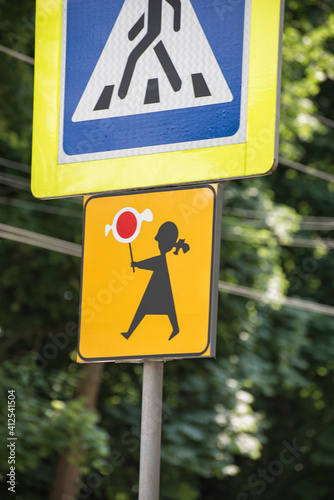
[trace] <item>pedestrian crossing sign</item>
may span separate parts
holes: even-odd
[[[86,198],[84,208],[84,231],[78,353],[77,362],[122,361],[139,361],[146,358],[165,359],[192,357],[211,357],[215,355],[217,313],[221,210],[222,206],[221,185],[214,184],[179,188],[162,188],[144,191],[125,192],[121,195],[97,195]]]
[[[43,198],[138,188],[219,180],[265,174],[272,170],[277,159],[277,127],[283,0],[217,0],[209,3],[205,0],[81,0],[55,0],[50,4],[37,0],[36,27],[34,122],[32,166],[32,189],[35,196]]]

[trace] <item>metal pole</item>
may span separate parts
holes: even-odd
[[[162,410],[163,363],[163,361],[144,361],[143,385],[142,394],[142,410],[141,433],[140,463],[139,480],[139,500],[159,500],[160,466],[161,432]]]

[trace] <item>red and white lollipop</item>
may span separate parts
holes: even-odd
[[[135,209],[131,207],[127,207],[120,210],[115,216],[111,225],[106,224],[105,229],[105,236],[107,237],[111,229],[114,236],[117,241],[123,243],[129,243],[131,262],[133,262],[133,258],[131,244],[137,237],[141,228],[142,221],[151,222],[153,219],[153,215],[150,209],[145,209],[141,214]]]

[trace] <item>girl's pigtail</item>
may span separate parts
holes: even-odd
[[[176,250],[173,253],[176,255],[178,255],[179,250],[182,249],[183,251],[183,253],[187,253],[190,249],[189,245],[185,242],[185,239],[180,239],[176,242],[175,246]]]

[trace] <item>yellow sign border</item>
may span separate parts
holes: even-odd
[[[42,0],[36,0],[35,78],[34,91],[34,115],[32,161],[32,193],[38,198],[53,198],[120,190],[178,184],[221,181],[221,180],[269,174],[276,166],[278,153],[278,135],[281,46],[284,8],[284,0],[251,0],[251,22],[248,93],[247,108],[247,143],[189,150],[65,164],[58,164],[58,150],[60,87],[62,18],[62,0],[54,0],[47,4]]]

